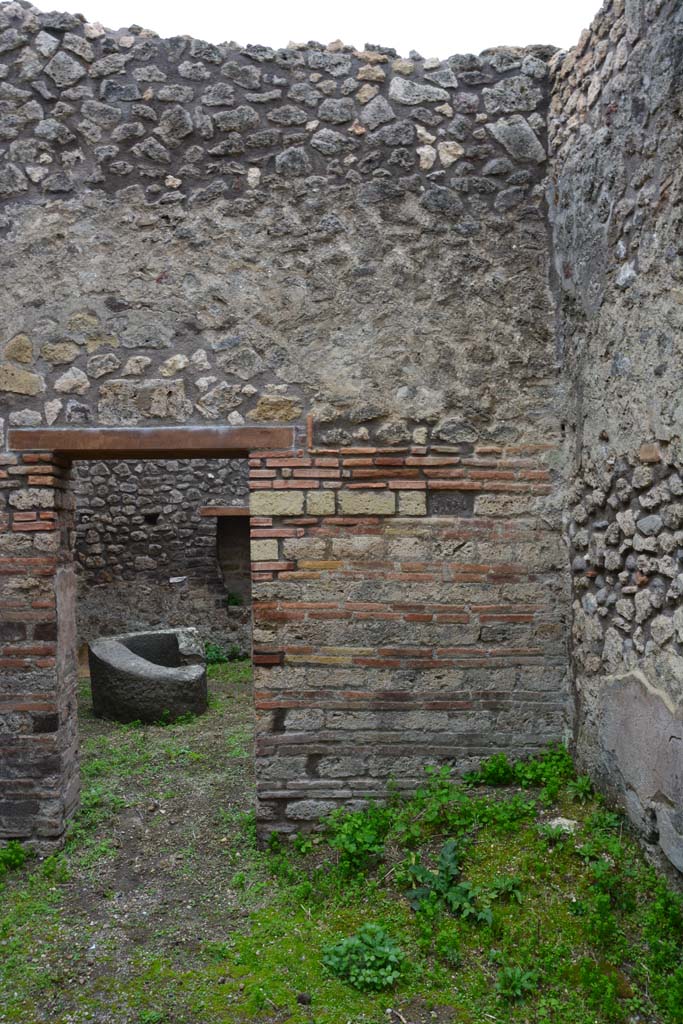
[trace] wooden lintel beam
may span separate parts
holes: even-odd
[[[199,508],[199,515],[203,517],[249,517],[250,513],[249,507],[243,506],[204,506]]]
[[[295,434],[293,427],[275,426],[162,426],[158,427],[83,427],[11,428],[8,433],[8,447],[11,452],[50,452],[73,459],[151,459],[194,458],[232,458],[247,457],[252,450],[289,450],[294,446]]]

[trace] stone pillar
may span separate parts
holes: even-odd
[[[310,825],[336,806],[386,796],[388,779],[407,792],[422,782],[426,764],[452,761],[461,772],[499,749],[520,756],[562,737],[567,698],[564,638],[566,601],[565,550],[551,514],[553,453],[550,443],[503,447],[446,446],[314,448],[283,452],[253,452],[250,461],[258,816],[261,832],[296,830]]]
[[[68,467],[49,454],[0,455],[0,838],[19,838],[38,842],[59,839],[78,798],[78,765],[76,703],[75,580],[72,559],[72,506],[68,488]]]

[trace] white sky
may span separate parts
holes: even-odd
[[[366,42],[393,47],[404,57],[414,48],[424,57],[444,58],[457,53],[478,52],[490,46],[547,43],[566,49],[576,43],[582,29],[588,26],[600,5],[600,0],[431,0],[304,0],[244,0],[240,3],[227,3],[217,0],[56,0],[32,0],[39,9],[79,13],[112,29],[138,24],[165,37],[186,34],[215,43],[234,40],[241,44],[258,43],[275,47],[286,46],[290,40],[301,42],[312,40],[327,43],[337,38],[361,48]]]

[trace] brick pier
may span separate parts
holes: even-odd
[[[543,517],[551,485],[549,445],[505,447],[417,447],[351,447],[276,453],[254,452],[250,460],[259,815],[263,830],[293,831],[343,802],[384,796],[388,778],[409,789],[421,779],[426,762],[453,761],[461,771],[482,756],[504,747],[519,755],[560,736],[566,699],[560,567],[563,555],[558,539]]]

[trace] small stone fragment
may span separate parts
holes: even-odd
[[[355,106],[353,100],[346,98],[336,99],[328,98],[321,103],[318,109],[318,116],[321,121],[338,124],[349,122],[353,120],[355,115]]]
[[[265,395],[260,398],[255,408],[247,414],[247,419],[266,422],[271,421],[290,422],[299,418],[302,414],[302,408],[298,399],[279,395]]]
[[[77,367],[72,367],[58,378],[54,385],[55,390],[61,393],[70,393],[83,394],[90,388],[91,383],[85,373]]]
[[[54,365],[62,364],[71,362],[79,355],[80,351],[79,346],[70,341],[59,341],[61,342],[45,343],[41,348],[41,357],[46,361]]]
[[[449,99],[449,93],[443,89],[435,86],[417,82],[399,77],[393,77],[389,89],[389,97],[399,103],[406,105],[417,105],[427,102],[445,101]]]
[[[492,124],[487,124],[486,129],[504,148],[514,160],[529,161],[540,163],[546,159],[546,153],[538,138],[526,120],[519,113],[506,118],[502,118]]]
[[[275,167],[277,172],[286,176],[292,177],[305,175],[311,172],[311,165],[310,160],[303,147],[291,147],[276,156],[275,161]]]
[[[4,352],[5,358],[24,364],[30,364],[33,360],[33,351],[32,344],[29,338],[26,334],[18,334],[5,345]]]
[[[443,167],[447,168],[463,156],[465,152],[464,148],[458,142],[452,141],[446,142],[438,142],[437,148],[439,159]]]
[[[74,84],[86,75],[86,69],[76,60],[63,51],[59,51],[48,63],[45,68],[45,72],[55,83],[58,88],[64,88]]]
[[[0,363],[0,391],[26,395],[35,395],[45,390],[45,381],[40,375],[12,365]]]
[[[126,362],[122,370],[122,376],[140,376],[151,363],[152,361],[149,357],[143,356],[132,356]]]
[[[189,363],[188,357],[180,353],[176,353],[163,362],[159,368],[159,371],[163,377],[171,377],[187,367]]]
[[[667,616],[659,615],[652,619],[650,630],[653,640],[660,646],[664,645],[673,637],[675,630],[673,619]]]
[[[419,157],[420,167],[423,170],[430,170],[435,163],[437,154],[435,148],[429,145],[426,145],[417,147],[417,153]]]
[[[103,353],[105,354],[95,355],[88,359],[87,366],[88,375],[97,379],[120,368],[121,363],[117,356],[113,353]]]
[[[363,125],[372,130],[389,121],[395,120],[396,116],[391,106],[383,96],[379,95],[370,100],[360,113],[360,120]]]
[[[663,526],[662,517],[656,514],[652,514],[637,521],[637,528],[644,536],[654,536],[660,532]]]

